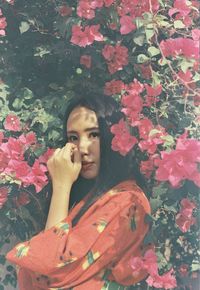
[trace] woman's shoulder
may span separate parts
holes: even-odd
[[[126,180],[119,183],[110,189],[104,194],[102,198],[107,201],[109,200],[112,201],[116,200],[116,203],[120,203],[121,205],[127,203],[127,202],[131,204],[132,203],[137,204],[142,206],[146,212],[150,213],[150,205],[148,200],[145,194],[142,189],[138,186],[134,180]]]

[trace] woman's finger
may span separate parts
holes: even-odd
[[[79,163],[80,165],[81,161],[81,155],[78,149],[79,148],[75,148],[73,151],[74,156],[73,160],[74,158],[74,163]]]

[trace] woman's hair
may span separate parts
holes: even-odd
[[[76,202],[83,198],[86,193],[90,191],[91,193],[91,197],[85,204],[74,219],[72,224],[75,225],[83,214],[94,202],[97,199],[109,189],[118,183],[122,181],[133,177],[133,171],[131,175],[130,156],[121,156],[119,153],[112,150],[111,146],[113,135],[110,130],[111,126],[119,122],[120,119],[124,118],[124,114],[121,112],[119,104],[113,98],[105,96],[87,95],[75,97],[69,100],[64,120],[64,142],[67,143],[67,121],[71,112],[77,107],[84,107],[95,112],[97,117],[100,135],[100,168],[98,176],[95,180],[86,180],[80,176],[73,185],[70,199],[70,206],[72,206],[74,202]]]

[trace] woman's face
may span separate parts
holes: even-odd
[[[70,114],[67,123],[67,134],[68,142],[75,144],[78,148],[80,152],[81,156],[82,167],[80,173],[81,177],[88,179],[92,179],[96,178],[99,172],[100,164],[100,144],[99,127],[97,117],[95,112],[87,108],[83,107],[76,107]]]

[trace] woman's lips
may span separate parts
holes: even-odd
[[[91,168],[90,167],[95,163],[93,162],[83,162],[82,164],[82,168],[83,170],[87,170]]]

